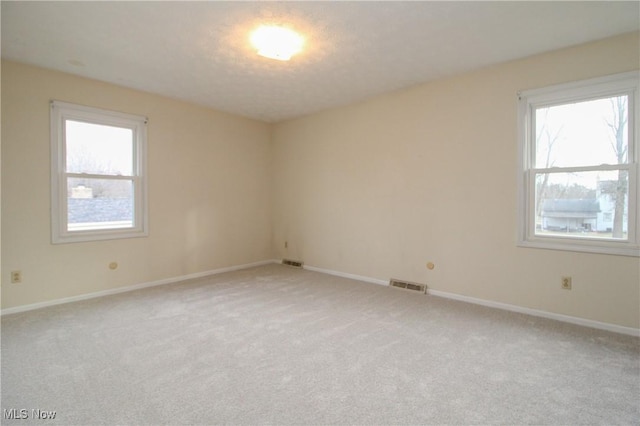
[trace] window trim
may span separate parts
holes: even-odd
[[[640,109],[640,72],[634,71],[617,74],[518,92],[518,172],[517,183],[518,187],[517,208],[518,237],[517,246],[525,247],[640,257],[640,209],[638,196],[640,136],[638,113]],[[626,241],[606,240],[557,236],[543,236],[535,234],[535,218],[532,213],[535,204],[534,159],[535,143],[532,143],[532,115],[535,107],[548,106],[618,95],[627,93],[629,97],[628,110],[628,162],[625,166],[615,165],[614,169],[627,169],[629,174],[628,217],[628,237]],[[592,168],[577,167],[575,171]]]
[[[94,241],[127,238],[144,237],[148,236],[148,207],[146,170],[147,142],[146,129],[148,120],[146,117],[54,100],[50,104],[51,180],[51,240],[53,244]],[[66,147],[64,122],[69,119],[78,121],[133,129],[133,173],[126,179],[132,179],[134,195],[134,211],[133,226],[129,228],[80,230],[69,231],[67,221],[67,178],[76,174],[66,172]],[[111,179],[114,175],[104,175],[82,174],[85,178],[104,178]]]

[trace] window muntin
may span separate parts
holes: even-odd
[[[520,93],[520,111],[519,244],[523,246],[639,256],[638,236],[637,155],[635,148],[637,122],[634,118],[638,100],[638,72],[624,74]]]
[[[59,243],[145,236],[147,232],[145,167],[146,137],[146,118],[137,116],[53,101],[51,117],[52,143],[52,242]]]

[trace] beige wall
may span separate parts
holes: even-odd
[[[6,308],[78,295],[264,260],[271,258],[270,125],[217,112],[190,104],[69,75],[9,62],[2,62],[2,307]],[[53,99],[148,116],[148,171],[150,235],[146,238],[54,245],[50,244],[49,102]],[[23,284],[8,284],[10,270],[22,270]],[[120,267],[114,271],[107,268],[110,261],[117,261]]]
[[[636,69],[639,65],[639,37],[637,33],[500,65],[383,96],[364,103],[328,111],[274,126],[274,172],[273,227],[276,256],[303,260],[307,265],[385,280],[391,277],[427,283],[432,289],[630,327],[640,327],[640,262],[639,258],[522,248],[516,246],[516,207],[517,91]],[[573,276],[573,291],[560,289],[560,276]],[[433,261],[437,267],[430,272],[425,266],[426,261]]]
[[[516,91],[639,68],[639,46],[637,33],[496,66],[383,96],[364,103],[336,109],[272,126],[149,94],[24,65],[2,62],[2,308],[14,307],[268,259],[286,257],[304,260],[307,265],[385,280],[392,277],[428,283],[432,289],[635,328],[640,326],[640,262],[639,258],[516,248]],[[49,190],[49,99],[56,99],[149,116],[149,184],[150,234],[149,238],[57,245],[50,245]],[[9,270],[22,270],[24,284],[8,285]],[[573,291],[560,290],[560,279],[564,274],[573,276]],[[106,267],[113,260],[121,265],[115,272]],[[427,260],[437,264],[432,272],[425,268]]]

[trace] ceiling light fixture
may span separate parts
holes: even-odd
[[[275,26],[261,26],[251,34],[251,42],[258,51],[259,55],[269,58],[284,61],[289,60],[292,56],[301,51],[304,43],[304,38],[291,29]]]

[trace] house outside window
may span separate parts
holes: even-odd
[[[639,73],[633,72],[522,92],[519,96],[519,173],[518,177],[519,199],[518,213],[519,217],[518,241],[520,246],[636,256],[640,256],[638,206],[638,152],[637,148]]]
[[[145,168],[146,148],[146,118],[138,116],[56,101],[51,102],[51,131],[52,243],[61,243],[147,236],[148,232]]]

